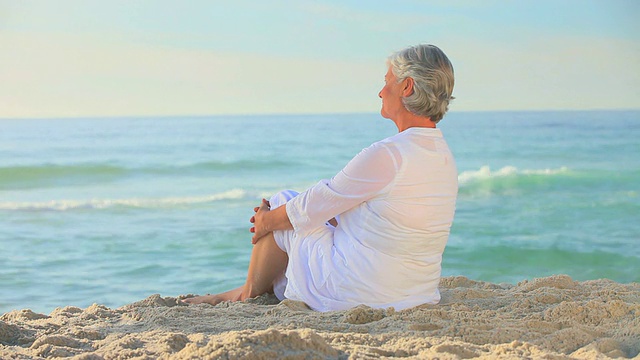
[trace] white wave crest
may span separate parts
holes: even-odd
[[[473,170],[465,171],[459,174],[458,179],[460,185],[479,180],[511,176],[520,175],[552,175],[569,172],[568,168],[564,166],[556,169],[529,169],[519,170],[513,166],[506,166],[496,171],[491,171],[490,167],[485,165],[478,170]]]
[[[213,202],[222,200],[239,199],[245,197],[246,192],[241,189],[233,189],[228,191],[216,194],[202,196],[182,197],[152,198],[111,199],[71,200],[54,200],[42,202],[0,202],[0,210],[43,210],[62,211],[78,209],[103,209],[120,206],[139,208],[168,208],[181,205],[186,205]]]

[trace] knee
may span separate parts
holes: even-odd
[[[271,208],[274,209],[285,204],[287,202],[292,199],[299,194],[297,192],[293,190],[284,190],[275,194],[271,197],[269,201],[270,205]]]

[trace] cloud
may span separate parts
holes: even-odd
[[[208,114],[377,111],[379,101],[376,96],[384,71],[383,60],[374,65],[353,60],[344,61],[283,56],[244,52],[220,52],[205,50],[136,45],[117,42],[97,42],[96,38],[65,34],[49,34],[45,37],[20,34],[3,33],[0,37],[0,46],[12,48],[8,56],[0,58],[0,98],[11,99],[11,106],[0,107],[0,117],[94,116]]]
[[[461,40],[448,50],[456,69],[456,108],[493,110],[514,109],[583,109],[640,108],[640,44],[634,41],[606,38],[558,37],[538,40],[524,38],[521,45],[485,42],[478,44]]]
[[[298,3],[299,8],[311,18],[330,20],[332,25],[339,24],[346,24],[364,31],[370,31],[374,33],[370,36],[374,36],[378,33],[403,33],[410,29],[412,24],[423,24],[440,25],[446,20],[441,17],[407,11],[399,12],[394,12],[380,9],[376,11],[375,6],[371,7],[360,7],[356,8],[350,7],[341,3],[333,3],[313,1],[307,1]]]

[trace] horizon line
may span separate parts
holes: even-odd
[[[193,114],[159,114],[137,115],[98,115],[54,116],[12,117],[4,117],[0,116],[0,121],[15,120],[75,120],[84,119],[89,120],[112,119],[137,119],[160,118],[195,118],[234,117],[287,116],[331,116],[360,115],[379,115],[379,111],[372,112],[366,111],[355,111],[353,112],[314,112],[269,113],[247,113]],[[640,111],[640,107],[635,108],[604,108],[582,109],[522,109],[476,110],[450,110],[446,114],[457,113],[505,113],[510,112],[514,113],[537,112],[603,112],[610,111],[617,112]]]

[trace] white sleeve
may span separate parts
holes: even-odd
[[[287,214],[296,232],[303,234],[323,224],[330,219],[374,197],[393,182],[400,166],[400,155],[391,151],[387,146],[381,143],[376,143],[358,153],[336,176],[329,180],[322,180],[314,186],[287,202],[286,207]]]

